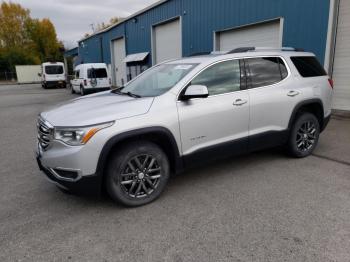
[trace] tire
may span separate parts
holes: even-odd
[[[83,86],[80,86],[80,92],[81,96],[85,96],[86,95],[86,91]]]
[[[288,150],[291,155],[298,158],[308,157],[314,150],[317,145],[319,139],[320,131],[320,125],[316,116],[310,113],[301,113],[296,119],[291,130],[291,131],[288,143]]]
[[[158,198],[165,188],[170,176],[169,162],[166,155],[158,146],[153,143],[145,141],[139,141],[128,144],[113,154],[108,163],[105,182],[107,191],[110,197],[115,201],[125,206],[134,207],[147,204]],[[122,174],[130,174],[126,176]]]

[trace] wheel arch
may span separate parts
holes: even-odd
[[[129,142],[137,140],[144,140],[152,142],[156,144],[164,151],[168,158],[170,163],[170,167],[172,172],[176,173],[180,172],[183,168],[183,162],[175,139],[171,132],[167,128],[161,127],[150,127],[134,130],[128,131],[114,136],[107,141],[104,146],[102,150],[99,158],[96,172],[104,179],[105,171],[108,161],[113,152],[119,149],[118,148]]]
[[[321,100],[317,98],[313,99],[309,99],[298,103],[293,110],[293,111],[290,118],[288,126],[288,129],[291,130],[292,126],[294,123],[298,115],[303,112],[308,112],[314,114],[316,117],[318,119],[321,131],[323,131],[325,125],[324,120],[324,109],[323,104]]]

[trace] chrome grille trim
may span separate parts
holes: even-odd
[[[38,142],[40,146],[43,150],[47,150],[49,147],[53,138],[53,133],[54,129],[52,125],[41,117],[39,117],[37,123],[37,128],[38,134],[37,136]]]

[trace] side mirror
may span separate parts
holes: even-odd
[[[41,77],[41,73],[38,73],[38,76]]]
[[[207,98],[209,95],[207,87],[203,85],[191,85],[189,86],[188,86],[184,94],[182,95],[181,100],[187,100],[195,98]]]

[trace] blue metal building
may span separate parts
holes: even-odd
[[[75,63],[103,62],[109,65],[114,85],[121,85],[151,65],[162,61],[166,59],[190,56],[194,54],[216,50],[225,50],[239,46],[284,46],[299,47],[316,54],[320,61],[331,71],[334,58],[335,26],[335,18],[339,4],[339,0],[201,0],[161,0],[155,4],[129,17],[122,22],[86,38],[82,39],[78,42],[78,49],[74,51],[78,58]]]

